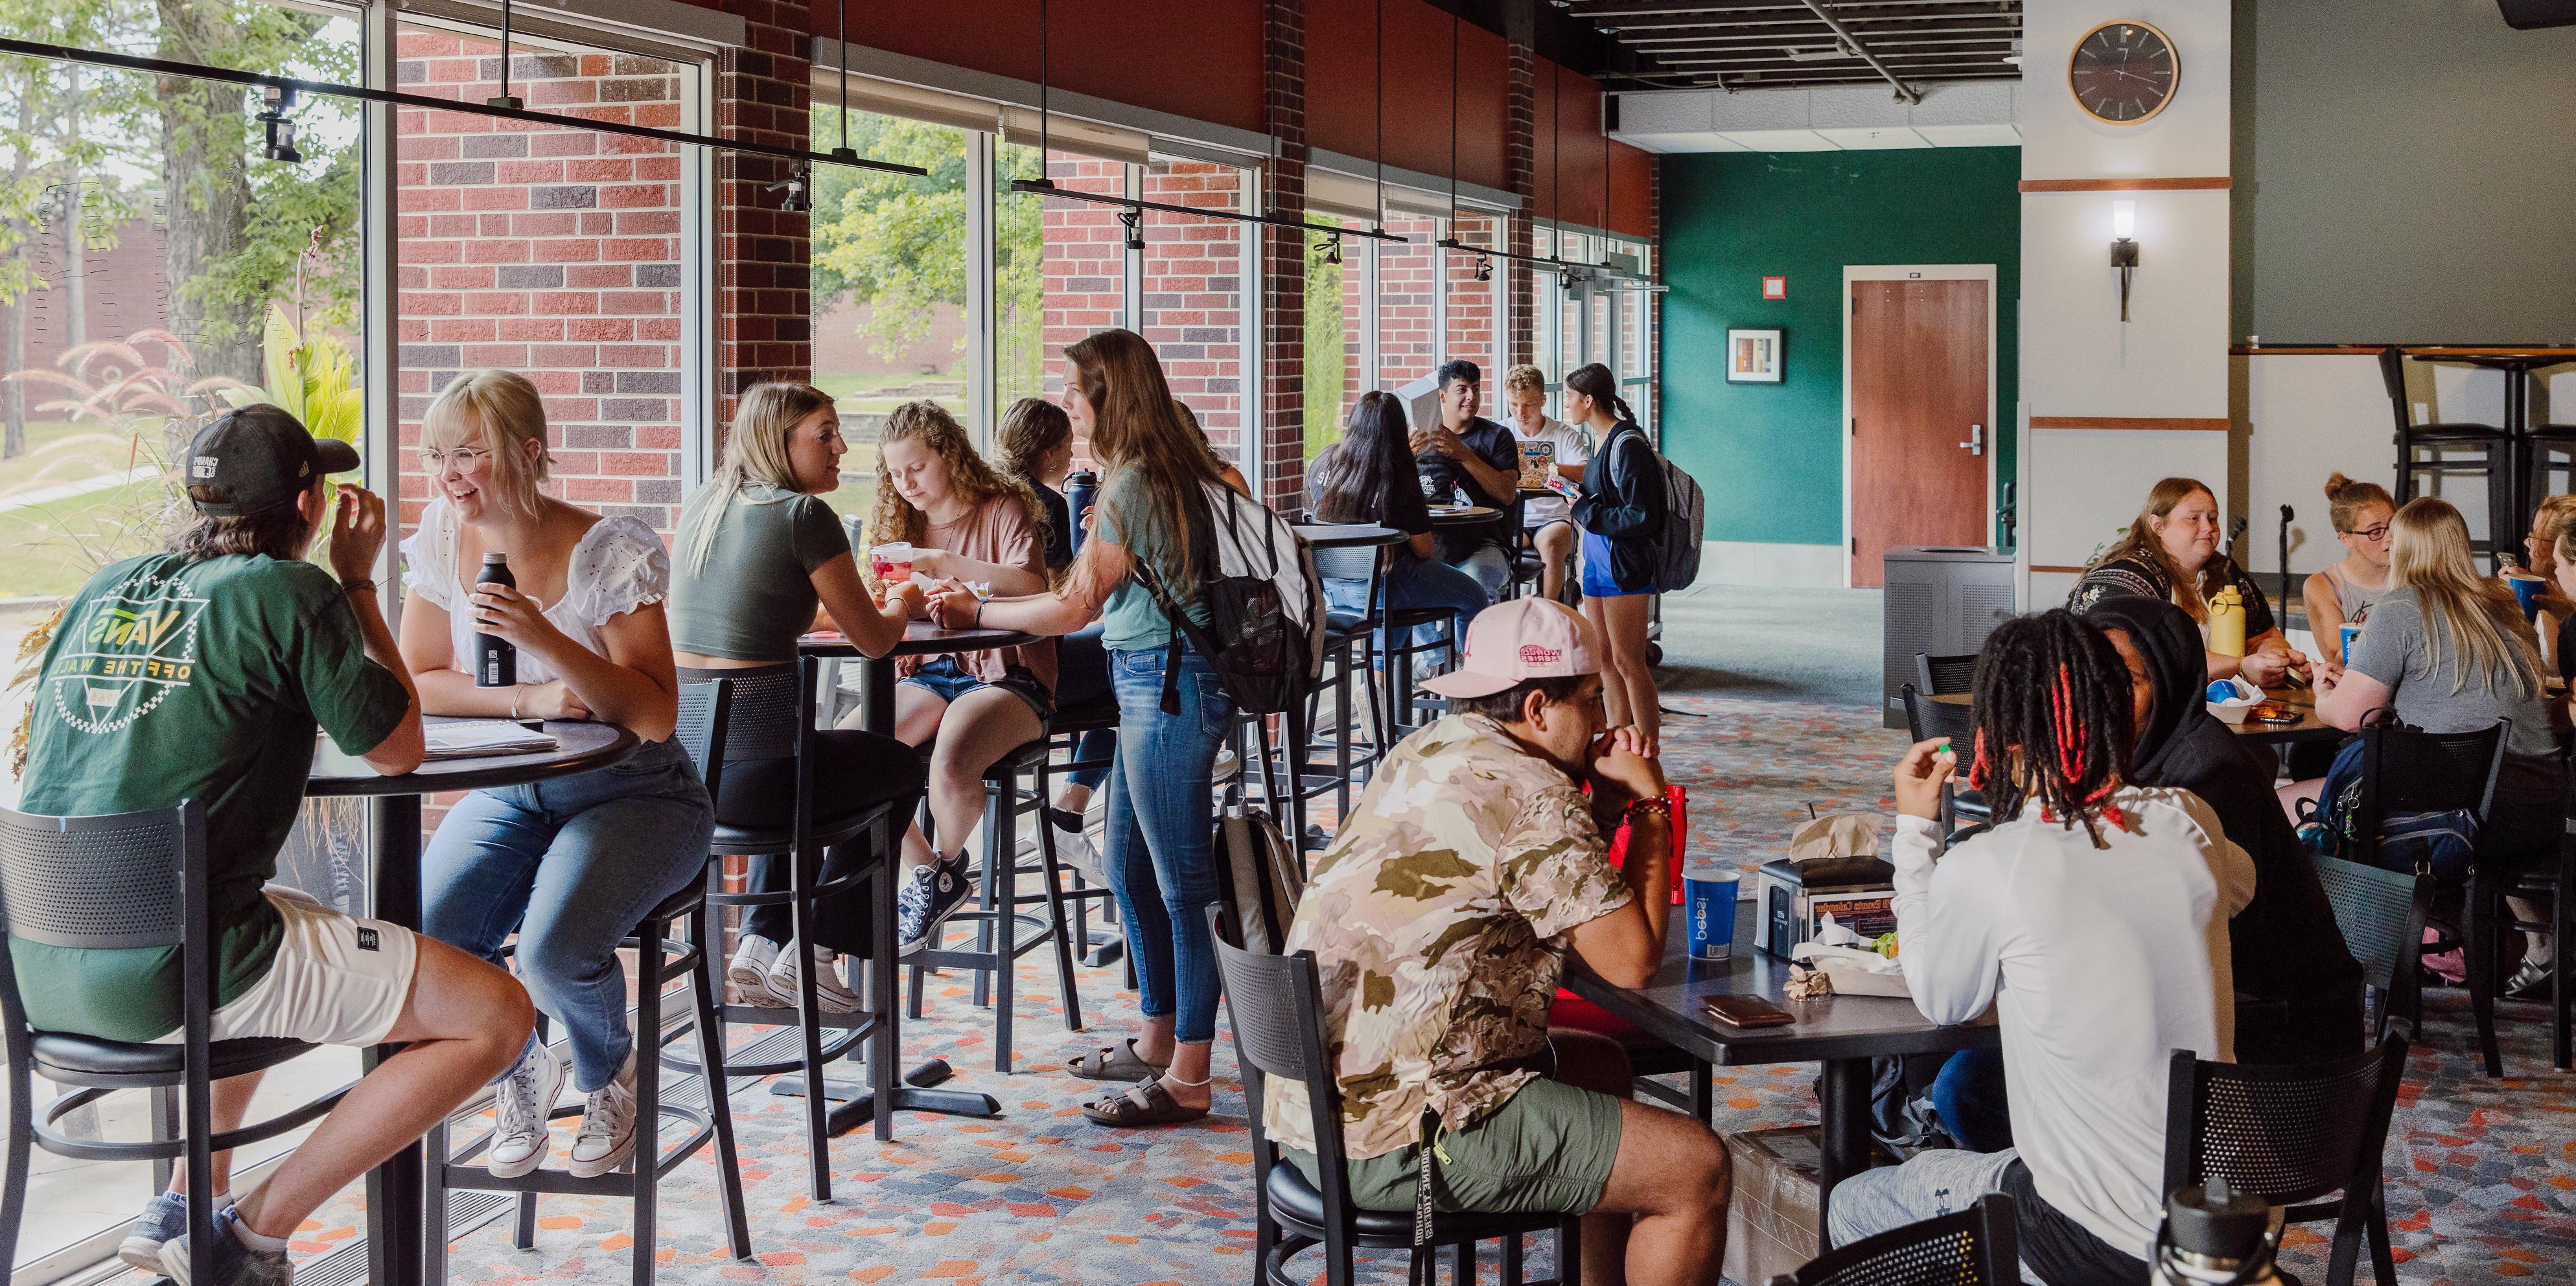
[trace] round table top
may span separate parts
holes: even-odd
[[[1495,518],[1500,511],[1492,507],[1480,505],[1454,506],[1434,506],[1430,508],[1430,518],[1434,525],[1462,524],[1486,521]]]
[[[1404,533],[1397,529],[1377,524],[1355,523],[1346,524],[1326,523],[1295,524],[1293,530],[1314,548],[1323,549],[1389,545],[1405,539]]]
[[[917,619],[907,625],[905,635],[887,657],[930,655],[977,651],[1035,643],[1038,637],[1021,632],[988,628],[948,629]],[[866,658],[864,654],[839,632],[817,632],[805,635],[798,641],[801,653],[826,658]]]
[[[319,740],[306,793],[311,796],[380,796],[443,793],[522,784],[566,776],[613,764],[630,756],[642,743],[634,733],[618,725],[592,722],[548,720],[542,729],[560,742],[555,750],[509,755],[484,756],[428,761],[409,774],[381,775],[358,757],[343,754],[325,738]],[[427,723],[454,721],[434,715]]]

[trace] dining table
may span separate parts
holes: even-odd
[[[1813,999],[1791,999],[1785,994],[1792,962],[1756,949],[1752,939],[1757,902],[1740,900],[1730,954],[1720,959],[1698,959],[1689,953],[1688,934],[1672,926],[1661,967],[1643,987],[1612,985],[1570,956],[1563,975],[1563,988],[1713,1067],[1812,1062],[1821,1064],[1818,1221],[1822,1228],[1833,1186],[1871,1166],[1870,1100],[1873,1057],[2000,1048],[2000,1031],[1991,1012],[1967,1023],[1943,1025],[1926,1018],[1909,998],[1831,994]],[[1792,1014],[1793,1023],[1765,1028],[1737,1028],[1714,1018],[1703,1004],[1708,998],[1723,995],[1758,997]]]
[[[2336,743],[2351,734],[2319,718],[2315,709],[2315,688],[2307,686],[2283,686],[2262,690],[2264,699],[2286,706],[2295,717],[2284,721],[2258,721],[2251,718],[2227,725],[2241,739],[2258,744],[2287,745],[2306,743]],[[1943,705],[1972,706],[1970,693],[1935,694],[1928,699]]]
[[[799,640],[799,651],[805,655],[832,660],[855,660],[861,667],[860,729],[893,736],[895,723],[896,658],[971,652],[1032,644],[1037,637],[1017,631],[981,628],[949,629],[922,619],[908,624],[903,639],[882,657],[870,657],[837,631],[810,632]]]
[[[429,760],[410,773],[385,775],[319,737],[306,792],[309,797],[364,797],[370,801],[368,916],[417,932],[422,922],[421,868],[423,795],[529,784],[603,768],[630,757],[642,743],[632,731],[609,723],[550,720],[530,725],[556,739],[554,748],[530,752]],[[366,1175],[367,1279],[376,1286],[417,1286],[424,1278],[424,1172],[422,1147],[416,1140]],[[361,1060],[368,1071],[400,1049],[399,1045],[378,1045],[364,1052]],[[442,725],[474,721],[432,717],[424,721],[433,730]]]
[[[1370,523],[1335,523],[1314,522],[1292,524],[1292,530],[1316,550],[1382,546],[1396,543],[1406,538],[1405,533],[1396,528]]]

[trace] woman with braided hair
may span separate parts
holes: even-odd
[[[2232,1060],[2233,989],[2228,920],[2252,898],[2255,868],[2205,803],[2184,789],[2136,786],[2125,779],[2135,734],[2129,669],[2101,631],[2064,609],[2005,622],[1979,657],[1973,743],[1957,756],[1940,740],[1914,745],[1896,769],[1895,910],[1901,962],[1914,1003],[1933,1022],[1962,1023],[1993,1007],[1999,1020],[2014,1148],[1992,1153],[1938,1150],[1848,1179],[1834,1191],[1829,1227],[1835,1244],[1960,1209],[1988,1191],[2014,1196],[2022,1264],[2049,1286],[2149,1280],[2146,1258],[2162,1216],[2166,1068],[2172,1049]],[[1940,791],[1961,762],[1992,806],[1996,824],[1945,855],[1936,816]]]

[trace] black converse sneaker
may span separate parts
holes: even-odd
[[[966,854],[962,849],[956,856],[914,868],[912,875],[899,891],[897,904],[899,955],[916,954],[930,944],[942,923],[964,902],[970,891]]]

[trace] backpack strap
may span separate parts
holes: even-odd
[[[1178,672],[1184,638],[1205,657],[1213,658],[1216,651],[1212,642],[1175,602],[1146,559],[1131,556],[1132,574],[1147,590],[1153,601],[1174,628],[1167,643],[1164,686],[1159,706],[1163,714],[1176,716],[1179,712]],[[1221,569],[1221,556],[1211,564]]]

